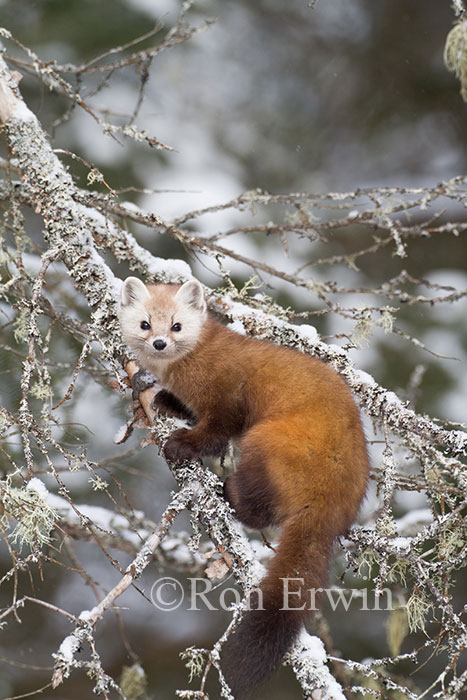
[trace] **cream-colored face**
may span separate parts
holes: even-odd
[[[122,289],[118,313],[124,340],[141,359],[144,367],[145,362],[174,361],[193,349],[198,341],[207,314],[203,291],[200,283],[196,280],[190,280],[180,287],[172,285],[144,285],[138,278],[130,277],[125,280]]]

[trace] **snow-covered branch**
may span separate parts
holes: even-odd
[[[120,402],[130,402],[124,393],[137,369],[135,362],[125,362],[129,383],[121,369],[126,354],[115,312],[121,284],[119,264],[150,281],[178,283],[190,278],[193,270],[184,260],[159,257],[142,246],[127,228],[128,222],[145,227],[204,260],[215,262],[227,286],[216,290],[205,287],[210,309],[237,331],[293,347],[329,363],[346,380],[384,448],[372,474],[378,492],[364,522],[351,530],[344,544],[347,570],[359,575],[364,569],[379,591],[393,585],[410,631],[424,630],[429,611],[439,612],[438,631],[427,638],[426,647],[434,653],[439,645],[447,650],[445,673],[436,680],[437,697],[460,698],[464,676],[456,671],[467,637],[467,627],[461,610],[457,610],[452,591],[456,572],[465,562],[465,531],[467,430],[423,415],[352,363],[351,351],[376,328],[409,340],[409,347],[428,347],[393,324],[395,310],[380,299],[427,307],[464,301],[467,290],[412,277],[404,271],[371,289],[307,276],[316,265],[344,265],[350,269],[363,256],[391,250],[396,257],[406,258],[409,242],[433,235],[461,235],[466,225],[455,221],[440,221],[437,214],[412,222],[409,215],[422,213],[441,198],[454,206],[466,207],[466,179],[463,175],[429,188],[373,188],[344,193],[272,195],[261,191],[248,192],[225,204],[193,210],[169,220],[121,200],[111,188],[106,195],[80,189],[52,146],[39,121],[20,96],[18,76],[0,56],[0,118],[8,150],[0,196],[8,208],[7,224],[15,244],[2,243],[1,261],[10,267],[0,286],[14,340],[24,341],[26,350],[3,344],[20,366],[18,411],[7,405],[0,407],[0,435],[12,443],[1,448],[8,467],[1,485],[0,525],[13,566],[1,581],[14,583],[13,601],[4,612],[5,620],[16,615],[26,599],[17,597],[18,572],[38,560],[42,568],[52,560],[53,535],[95,543],[118,573],[119,580],[93,608],[74,615],[55,606],[55,611],[70,617],[76,626],[56,651],[52,684],[57,687],[76,667],[93,673],[95,691],[125,693],[105,671],[94,640],[95,625],[136,580],[155,557],[183,572],[200,571],[211,556],[222,559],[222,570],[231,572],[245,595],[261,578],[264,561],[236,521],[223,496],[221,478],[199,462],[171,472],[179,488],[156,526],[151,515],[120,506],[104,477],[106,465],[92,460],[87,450],[70,447],[66,410],[84,373],[99,381],[99,390],[118,389]],[[375,684],[374,697],[382,697],[387,689],[411,699],[419,696],[390,668],[400,658],[397,643],[388,658],[361,664],[332,654],[331,641],[303,633],[287,658],[306,698],[343,700],[347,687],[362,693],[367,680]],[[288,255],[289,241],[323,242],[330,231],[355,226],[379,234],[350,252],[318,258],[286,269],[225,242],[239,235],[272,236]],[[291,287],[323,307],[306,313],[284,308],[264,294],[249,294],[255,282],[238,291],[224,265],[228,261],[262,277],[264,284],[278,284],[278,291]],[[27,63],[14,62],[15,67],[38,72],[49,86],[90,113],[83,99],[59,73],[95,73],[96,64],[48,66],[31,53]],[[130,419],[116,441],[124,443],[134,425],[148,429],[153,457],[174,428],[174,421],[156,415],[151,407],[153,390],[147,389],[142,420]],[[237,223],[223,232],[207,233],[202,228],[207,216],[232,210],[240,215],[268,207],[287,210],[278,222]],[[308,322],[313,314],[332,314],[356,327],[342,334],[347,344],[327,343]],[[184,41],[199,31],[180,23],[161,46],[111,64],[115,70],[143,59],[150,62],[159,51]],[[103,491],[111,506],[80,504],[70,474],[84,473],[95,491]],[[54,326],[79,349],[76,363],[54,361],[49,352]],[[395,493],[404,490],[424,493],[424,505],[398,518],[393,510]],[[44,242],[27,243],[23,211],[41,216]],[[232,625],[208,654],[201,690],[180,693],[203,693],[208,670],[219,667],[219,653]],[[195,534],[168,533],[177,513],[189,511]],[[52,370],[65,370],[66,381],[59,401],[52,401]],[[344,307],[338,295],[372,295],[366,306]],[[158,147],[158,140],[112,128],[98,119],[106,134],[124,134]],[[21,557],[10,543],[21,539],[33,548],[35,556]],[[132,556],[131,564],[121,567],[110,551],[116,549]],[[83,642],[89,646],[91,661],[79,661],[75,654]],[[125,492],[117,477],[113,475],[116,493]],[[318,220],[317,211],[323,209],[330,214]],[[409,659],[415,659],[420,650],[414,647]],[[399,647],[408,632],[399,632]],[[455,3],[457,13],[463,12],[462,3]],[[54,273],[61,279],[47,284]],[[73,559],[72,570],[81,571]]]

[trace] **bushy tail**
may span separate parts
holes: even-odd
[[[237,629],[225,644],[222,656],[222,667],[224,675],[236,700],[243,700],[260,684],[267,680],[279,666],[284,656],[296,639],[305,620],[313,612],[316,590],[326,585],[330,553],[334,536],[305,509],[300,514],[289,518],[285,521],[278,549],[266,576],[261,583],[259,593],[252,595],[249,609],[244,615]]]

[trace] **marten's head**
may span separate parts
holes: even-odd
[[[196,280],[190,280],[180,286],[160,284],[156,285],[145,285],[136,277],[128,277],[123,284],[118,312],[124,340],[137,355],[143,355],[152,359],[174,361],[193,349],[197,343],[207,315],[206,305],[201,284]]]

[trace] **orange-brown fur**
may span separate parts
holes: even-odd
[[[358,411],[347,385],[337,373],[320,361],[294,350],[237,334],[210,318],[206,318],[196,344],[190,351],[174,361],[158,364],[159,378],[166,390],[155,404],[170,414],[192,414],[196,420],[194,429],[177,429],[166,442],[165,453],[168,459],[175,461],[222,453],[230,439],[236,439],[241,453],[236,472],[226,479],[225,493],[240,520],[251,527],[262,528],[272,524],[282,525],[282,535],[276,554],[262,583],[264,611],[250,610],[243,618],[238,629],[228,641],[222,659],[227,679],[237,697],[266,678],[279,663],[301,629],[306,613],[298,609],[308,601],[306,589],[322,587],[326,582],[329,557],[334,539],[347,531],[356,516],[366,488],[368,469],[367,449]],[[302,578],[304,582],[289,586],[300,594],[289,601],[294,610],[281,611],[284,577]],[[177,287],[163,286],[149,287],[152,305],[167,304],[167,295],[174,295]]]

